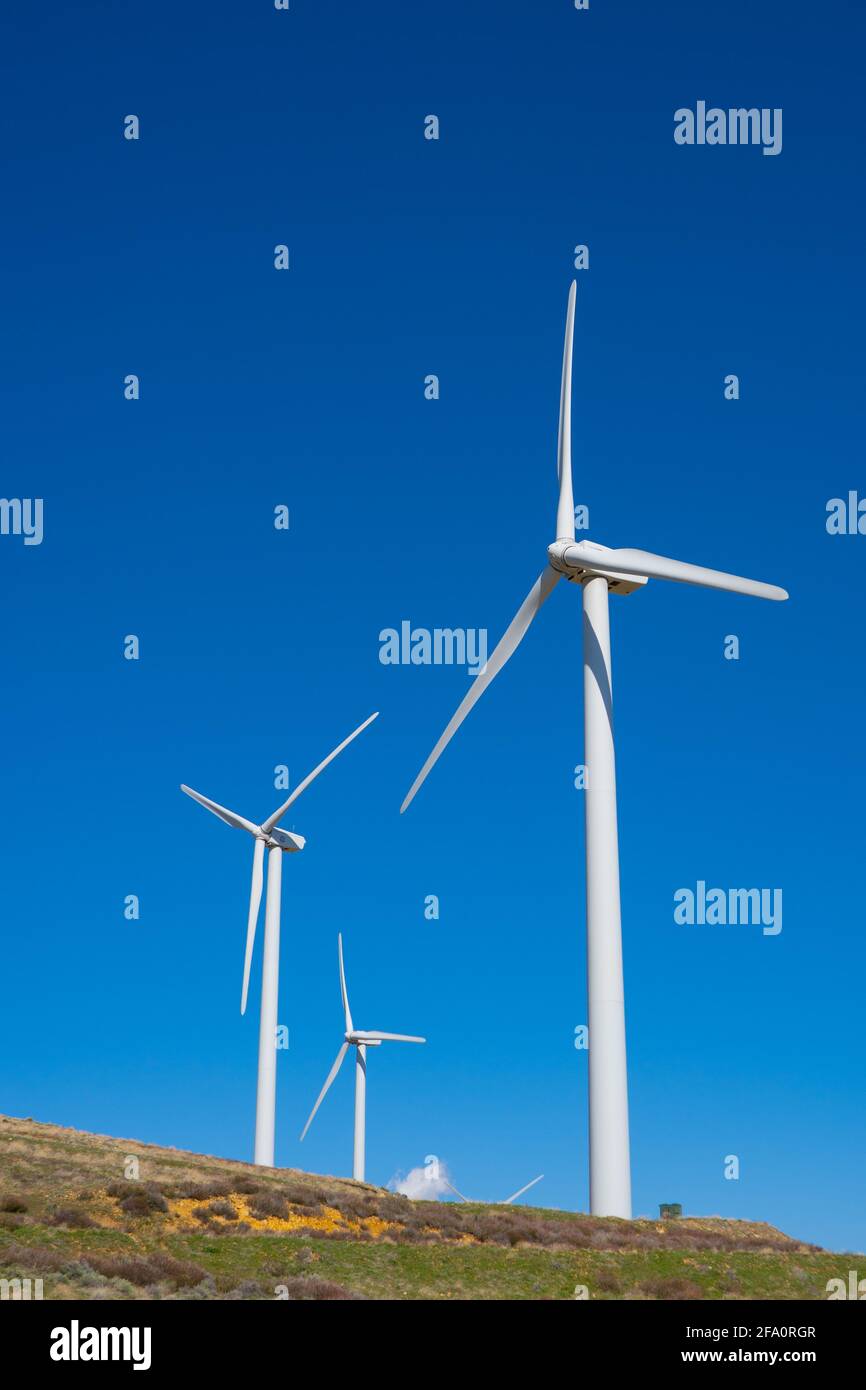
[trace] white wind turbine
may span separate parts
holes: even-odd
[[[303,836],[277,829],[277,824],[288,809],[325,767],[378,716],[376,711],[328,755],[295,789],[286,801],[261,824],[257,825],[182,784],[180,789],[231,826],[247,831],[255,839],[241,1003],[241,1015],[246,1009],[251,963],[262,892],[264,850],[269,850],[262,977],[254,1163],[274,1167],[276,1059],[282,854],[301,851],[306,843]]]
[[[343,961],[342,936],[338,933],[338,952],[341,993],[345,1018],[345,1029],[344,1040],[299,1139],[303,1140],[326,1094],[336,1077],[350,1046],[356,1048],[353,1178],[363,1183],[365,1172],[366,1049],[370,1046],[378,1046],[384,1041],[398,1041],[421,1044],[426,1042],[426,1038],[378,1031],[357,1030],[353,1024],[348,998]]]
[[[547,547],[548,561],[481,673],[477,676],[417,777],[400,809],[404,811],[463,720],[518,646],[547,597],[562,577],[582,586],[585,750],[586,896],[589,1039],[590,1205],[592,1214],[631,1217],[631,1201],[618,852],[608,593],[629,594],[653,577],[776,600],[788,598],[782,588],[635,549],[615,549],[575,539],[571,460],[571,395],[573,332],[576,286],[573,281],[569,295],[561,385],[558,451],[559,493],[555,541]]]
[[[462,1202],[467,1203],[490,1205],[506,1205],[514,1203],[518,1198],[543,1179],[544,1174],[538,1176],[509,1197],[499,1202],[491,1202],[483,1201],[479,1202],[467,1198],[451,1183],[445,1178],[445,1184]]]

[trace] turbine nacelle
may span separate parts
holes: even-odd
[[[346,1042],[353,1045],[358,1046],[362,1045],[367,1046],[377,1046],[382,1044],[382,1038],[371,1038],[359,1033],[346,1033],[345,1038]]]
[[[347,737],[300,782],[284,803],[259,826],[182,783],[181,790],[230,826],[246,831],[255,839],[241,1000],[241,1014],[245,1014],[253,949],[263,887],[263,865],[265,849],[293,853],[304,849],[306,841],[303,836],[276,827],[290,807],[317,776],[378,716],[375,712]],[[278,904],[282,859],[278,856],[274,859],[276,894]],[[269,867],[269,894],[271,880]]]
[[[262,835],[269,848],[278,848],[288,853],[301,851],[305,846],[305,837],[294,833],[278,829],[272,829],[269,835]]]
[[[638,575],[625,576],[621,573],[615,573],[604,568],[605,554],[612,554],[611,548],[587,541],[577,543],[573,540],[556,540],[548,548],[548,558],[552,568],[571,581],[581,583],[588,578],[597,577],[607,578],[611,592],[626,595],[647,584],[647,577]]]

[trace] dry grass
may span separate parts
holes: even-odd
[[[507,1249],[521,1246],[608,1251],[652,1251],[672,1248],[685,1252],[734,1251],[814,1251],[819,1248],[796,1242],[768,1225],[708,1218],[681,1218],[671,1221],[624,1221],[530,1208],[415,1202],[367,1185],[288,1170],[264,1170],[241,1164],[19,1120],[0,1117],[3,1165],[10,1192],[0,1202],[0,1212],[39,1214],[43,1220],[61,1220],[60,1212],[95,1224],[122,1229],[143,1219],[162,1220],[168,1231],[193,1230],[205,1222],[217,1229],[228,1222],[254,1232],[288,1233],[304,1230],[326,1235],[416,1243],[490,1243]],[[130,1156],[139,1163],[140,1179],[131,1180],[123,1175]],[[78,1199],[73,1209],[64,1201],[74,1194]]]
[[[793,1297],[817,1288],[829,1256],[762,1223],[705,1218],[624,1221],[536,1208],[417,1202],[365,1184],[290,1170],[269,1169],[0,1116],[0,1268],[52,1273],[53,1297],[114,1297],[346,1299],[355,1295],[410,1297],[569,1297],[576,1281],[591,1285],[593,1298]],[[299,1271],[308,1258],[321,1269]]]

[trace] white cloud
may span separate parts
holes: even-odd
[[[445,1197],[452,1198],[455,1194],[449,1186],[450,1174],[446,1164],[441,1160],[431,1156],[424,1165],[412,1169],[406,1176],[398,1172],[387,1185],[390,1189],[413,1200],[436,1201]]]

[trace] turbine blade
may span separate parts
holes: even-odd
[[[580,564],[597,562],[600,569],[621,575],[639,575],[723,590],[771,600],[782,601],[788,598],[788,592],[777,586],[658,555],[638,549],[625,548],[593,552],[591,547],[577,546],[564,551],[565,563],[572,563],[577,557]]]
[[[265,844],[263,839],[257,838],[255,842],[248,921],[240,1014],[245,1014],[247,1002],[250,973],[257,923],[262,893],[263,875],[263,863]]]
[[[283,805],[279,808],[263,823],[261,828],[267,833],[271,831],[292,804],[310,784],[339,753],[349,745],[378,715],[378,710],[370,716],[332,751],[295,789]]]
[[[571,419],[573,337],[576,293],[576,281],[573,281],[569,292],[562,371],[558,445],[558,464],[559,494],[556,525],[556,540],[573,540],[575,536],[572,470]]]
[[[338,933],[338,949],[341,992],[345,1016],[346,1032],[351,1033],[354,1031],[348,999],[344,968],[342,944],[342,936]]]
[[[488,686],[516,650],[541,606],[562,575],[549,567],[536,581],[484,668],[474,680],[465,696],[412,785],[400,809],[402,815],[412,801],[421,785],[460,725]]]
[[[200,794],[184,784],[180,784],[182,791],[232,827],[243,829],[254,835],[258,833],[259,827],[237,814]]]
[[[402,1035],[378,1031],[367,1031],[355,1030],[354,1036],[364,1041],[400,1041],[414,1043],[426,1043],[426,1038],[409,1035]]]
[[[540,1181],[545,1175],[540,1175],[520,1189],[500,1204],[511,1204],[518,1198]]]
[[[300,1136],[302,1142],[323,1099],[335,1078],[342,1064],[349,1046],[348,1042],[344,1042],[339,1051],[329,1074]]]
[[[469,1200],[451,1183],[447,1179],[443,1179],[444,1184],[463,1202],[468,1204]]]

